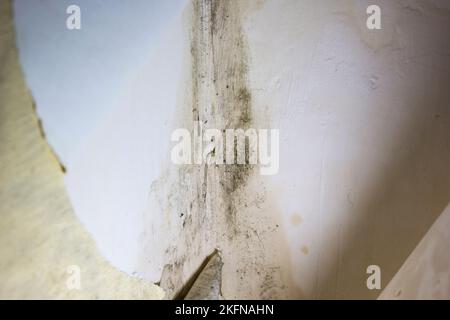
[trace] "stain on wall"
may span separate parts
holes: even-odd
[[[221,250],[224,264],[223,273],[222,293],[225,298],[274,298],[299,297],[299,289],[291,287],[289,251],[285,242],[281,220],[276,204],[267,193],[265,182],[254,165],[247,163],[228,165],[212,164],[169,166],[162,178],[153,184],[152,195],[157,197],[167,221],[165,227],[178,229],[177,236],[173,238],[166,251],[166,264],[163,270],[160,285],[167,291],[167,298],[175,297],[206,256],[216,249]],[[201,130],[212,128],[221,130],[259,128],[271,121],[267,116],[264,122],[253,118],[254,110],[248,76],[248,59],[246,38],[242,28],[240,3],[235,1],[219,1],[197,0],[192,2],[189,22],[191,26],[189,51],[190,68],[185,100],[192,103],[180,103],[180,117],[176,119],[177,127],[193,128],[194,124]]]

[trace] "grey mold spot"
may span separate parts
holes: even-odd
[[[167,243],[166,262],[160,284],[166,291],[166,298],[180,297],[186,285],[207,256],[217,248],[221,251],[224,264],[223,275],[229,291],[238,296],[224,296],[228,298],[285,297],[280,264],[290,265],[290,261],[281,261],[270,248],[275,247],[287,248],[278,231],[266,232],[263,226],[279,224],[272,207],[264,209],[263,204],[267,201],[265,187],[253,165],[203,165],[170,166],[162,177],[153,185],[151,195],[157,198],[165,215],[164,220],[167,230],[176,230],[176,235]],[[193,0],[190,39],[190,58],[191,64],[187,92],[189,104],[182,107],[181,111],[183,115],[175,127],[191,128],[195,121],[201,121],[203,128],[234,129],[246,129],[256,127],[248,76],[248,58],[246,40],[243,32],[238,1]]]

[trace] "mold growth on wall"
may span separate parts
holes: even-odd
[[[221,251],[224,264],[223,273],[222,293],[225,298],[277,298],[298,297],[298,290],[291,287],[290,260],[282,229],[282,224],[275,203],[268,195],[266,183],[255,166],[248,164],[219,165],[215,164],[187,165],[179,166],[171,164],[160,179],[153,183],[151,196],[156,198],[164,215],[161,224],[168,234],[164,259],[165,265],[163,269],[160,284],[167,292],[167,298],[175,297],[205,258],[217,248]],[[269,118],[262,123],[254,118],[255,107],[252,103],[252,97],[248,76],[248,60],[246,39],[242,29],[239,3],[234,1],[218,1],[196,0],[192,2],[190,23],[191,27],[188,63],[191,67],[187,81],[186,96],[180,104],[180,111],[174,128],[187,128],[194,132],[194,124],[197,131],[213,128],[218,130],[258,128],[269,123]],[[142,240],[148,245],[149,237]]]

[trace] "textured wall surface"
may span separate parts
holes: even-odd
[[[280,173],[272,178],[268,193],[277,199],[292,258],[295,282],[308,297],[338,298],[376,298],[380,291],[366,288],[366,267],[373,264],[381,267],[383,288],[450,201],[450,175],[448,168],[450,157],[450,95],[447,88],[450,80],[450,41],[442,32],[450,27],[449,1],[265,1],[260,9],[245,16],[244,28],[249,44],[251,90],[254,106],[270,110],[271,127],[281,128]],[[365,10],[369,4],[377,4],[381,7],[382,30],[367,30]]]

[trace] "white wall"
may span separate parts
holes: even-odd
[[[450,178],[448,167],[450,156],[450,96],[448,91],[450,42],[441,33],[450,26],[449,2],[443,1],[266,1],[262,8],[245,19],[252,57],[251,73],[255,105],[268,108],[272,116],[273,125],[280,128],[282,137],[280,173],[273,180],[277,200],[282,211],[294,267],[294,279],[308,297],[376,297],[379,292],[366,289],[367,265],[379,265],[383,273],[383,286],[387,283],[450,200]],[[369,31],[365,24],[367,5],[378,3],[382,10],[382,31]]]
[[[180,14],[187,0],[158,1],[154,0],[121,1],[81,0],[74,1],[64,0],[45,0],[41,1],[23,0],[14,0],[14,15],[20,58],[29,87],[38,107],[38,113],[44,122],[47,137],[64,164],[69,165],[72,157],[76,151],[117,104],[119,99],[128,93],[132,82],[140,71],[148,62],[149,58],[161,40],[161,36],[165,30]],[[81,30],[70,30],[66,29],[67,7],[73,4],[81,7]]]
[[[66,181],[73,205],[80,218],[94,236],[98,245],[107,258],[121,269],[133,273],[136,260],[138,241],[139,217],[152,176],[157,174],[151,162],[161,157],[159,134],[164,112],[170,112],[168,108],[159,109],[163,103],[176,97],[176,88],[168,79],[164,87],[164,77],[174,79],[180,67],[174,59],[174,55],[181,57],[181,40],[170,38],[174,43],[168,54],[157,55],[175,21],[180,21],[180,15],[186,1],[62,1],[56,0],[38,1],[16,0],[14,4],[16,32],[21,61],[29,88],[36,102],[38,114],[42,120],[48,141],[68,170]],[[72,3],[81,7],[81,30],[67,30],[66,25],[66,9]],[[133,119],[125,128],[115,124],[105,138],[96,144],[98,133],[115,116],[117,107],[121,108],[120,120],[129,117]],[[136,167],[128,152],[130,148],[137,152],[145,150],[144,164]],[[129,130],[144,128],[153,128],[157,133],[134,136]],[[135,114],[132,108],[135,103],[156,110],[143,114]],[[154,97],[133,95],[137,92],[158,94],[164,102]],[[157,144],[150,154],[143,146],[153,142]],[[149,82],[148,77],[158,75],[162,77]],[[128,165],[140,170],[134,173],[128,170]],[[82,164],[84,160],[91,164],[87,170]],[[137,118],[145,123],[133,123]],[[138,84],[144,72],[144,79]]]

